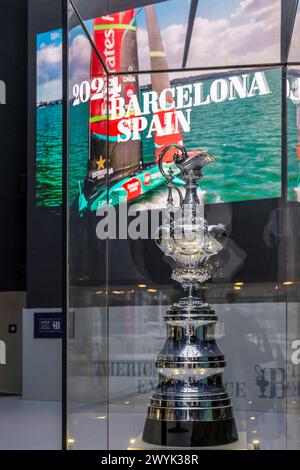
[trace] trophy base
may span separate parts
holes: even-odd
[[[161,446],[184,447],[205,447],[223,445],[229,444],[238,441],[238,435],[234,419],[213,421],[166,421],[147,418],[143,433],[142,440],[147,443]]]
[[[215,450],[219,451],[228,450],[232,451],[235,450],[243,451],[248,450],[259,450],[259,444],[247,443],[247,433],[244,431],[239,431],[239,440],[235,442],[223,445],[215,446],[188,447],[173,447],[169,446],[167,449],[175,451],[178,450],[184,450],[188,451],[193,450],[201,451],[208,450]],[[135,450],[165,451],[166,447],[147,443],[142,440],[142,433],[134,439],[131,439],[130,444],[126,450]]]

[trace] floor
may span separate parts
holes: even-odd
[[[145,417],[144,407],[136,406],[132,407],[128,400],[121,403],[113,403],[109,409],[109,426],[107,426],[107,410],[99,405],[74,405],[69,407],[69,449],[106,449],[109,441],[109,449],[128,449],[142,430]],[[0,450],[53,450],[61,448],[61,404],[56,402],[23,401],[21,397],[0,397]],[[247,433],[247,441],[260,440],[262,450],[285,449],[287,442],[290,449],[300,449],[300,417],[293,413],[287,416],[283,413],[267,412],[240,412],[236,411],[236,420],[239,429]],[[288,431],[286,435],[286,426],[288,422]]]
[[[15,397],[0,397],[0,450],[53,450],[61,448],[61,407],[59,403],[53,402],[48,402],[26,401],[14,396]]]

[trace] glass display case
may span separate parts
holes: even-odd
[[[190,387],[199,380],[207,386],[218,386],[218,379],[210,379],[224,373],[224,394],[230,395],[239,437],[237,448],[300,449],[299,369],[300,355],[299,300],[299,222],[300,212],[299,167],[300,39],[298,2],[274,0],[253,1],[135,0],[73,0],[64,2],[64,179],[63,183],[65,224],[65,444],[68,449],[117,449],[150,448],[141,440],[149,403],[162,379],[168,385],[181,376],[183,386]],[[183,295],[183,290],[172,274],[174,262],[157,247],[158,226],[167,227],[164,210],[172,203],[177,207],[187,182],[175,161],[176,147],[165,152],[161,167],[172,179],[166,179],[160,170],[159,160],[164,148],[175,145],[185,147],[191,159],[200,154],[213,155],[215,162],[205,167],[195,195],[204,231],[221,223],[225,233],[221,252],[211,257],[211,272],[196,285],[201,303],[217,315],[214,335],[218,351],[210,356],[224,354],[226,360],[214,366],[204,362],[205,352],[194,352],[196,343],[205,349],[213,344],[210,327],[204,332],[190,322],[184,337],[178,318],[167,319],[170,341],[178,341],[187,370],[197,375],[189,383],[179,366],[163,366],[157,358],[166,341],[166,320],[171,308]],[[169,410],[179,398],[161,397],[160,405]],[[196,409],[195,398],[179,408]],[[203,359],[192,367],[194,353]],[[210,367],[218,367],[210,378],[207,372]],[[182,350],[183,338],[187,341],[185,345],[193,354]],[[202,397],[202,408],[212,407]]]

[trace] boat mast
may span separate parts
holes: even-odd
[[[151,74],[152,88],[159,94],[165,89],[170,87],[170,82],[167,71],[168,69],[168,65],[167,60],[162,41],[161,34],[156,14],[155,5],[146,6],[146,16],[148,35],[150,54],[151,70],[163,70],[163,73],[155,73]]]
[[[171,88],[171,85],[168,73],[168,64],[165,51],[163,45],[161,34],[156,13],[155,5],[149,5],[145,7],[150,55],[151,70],[153,71],[151,75],[152,91],[155,91],[159,96],[163,90]],[[163,148],[172,144],[183,144],[181,132],[179,129],[178,132],[171,135],[159,136],[154,132],[154,142],[156,150],[156,161],[158,161],[159,156]],[[169,105],[171,111],[174,106],[174,101],[172,92],[170,90],[166,95],[166,105]],[[160,110],[157,114],[158,114],[162,127],[165,127],[165,115],[167,111]],[[173,152],[171,151],[166,153],[164,161],[169,162],[173,161]],[[175,128],[176,110],[173,109],[173,125]],[[154,71],[161,70],[163,72],[154,73],[154,72]]]

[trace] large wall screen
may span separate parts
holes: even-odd
[[[76,129],[71,130],[76,138],[76,145],[72,146],[71,165],[71,199],[80,214],[95,209],[108,200],[113,204],[133,200],[149,203],[149,208],[159,203],[165,190],[157,168],[157,157],[166,144],[182,142],[189,150],[207,150],[216,157],[217,163],[207,170],[200,187],[204,203],[215,203],[277,198],[281,197],[281,103],[280,70],[275,68],[270,70],[255,69],[200,72],[193,70],[182,70],[168,72],[168,68],[180,66],[173,57],[182,57],[183,48],[178,46],[176,38],[187,34],[187,8],[176,0],[161,3],[111,14],[86,21],[86,25],[109,71],[133,73],[111,77],[108,86],[108,117],[102,109],[107,85],[97,69],[94,54],[82,29],[76,28],[71,32],[70,47],[72,113],[76,116]],[[36,179],[37,185],[36,202],[38,206],[55,207],[61,205],[62,99],[62,34],[59,29],[37,35],[37,153]],[[204,45],[196,51],[193,42],[202,23],[204,38],[205,10],[198,9],[190,49],[190,61],[198,53],[198,66],[202,66],[201,56],[205,64]],[[108,159],[103,145],[107,125],[109,129],[110,183],[108,190],[104,182]],[[290,77],[289,96],[294,105],[298,102],[298,77]],[[229,7],[224,14],[224,21],[240,11],[232,1],[232,12]],[[209,26],[215,21],[220,26],[220,12],[215,12],[216,18],[206,18]],[[296,128],[296,106],[292,107],[291,125]],[[164,14],[167,7],[170,12],[182,10],[182,15]],[[270,32],[269,37],[275,49],[276,35]],[[134,70],[152,70],[152,73],[135,74]],[[274,15],[265,16],[266,29]],[[248,48],[255,47],[248,36]],[[296,186],[298,177],[296,173],[292,186]],[[227,50],[234,60],[233,51]]]

